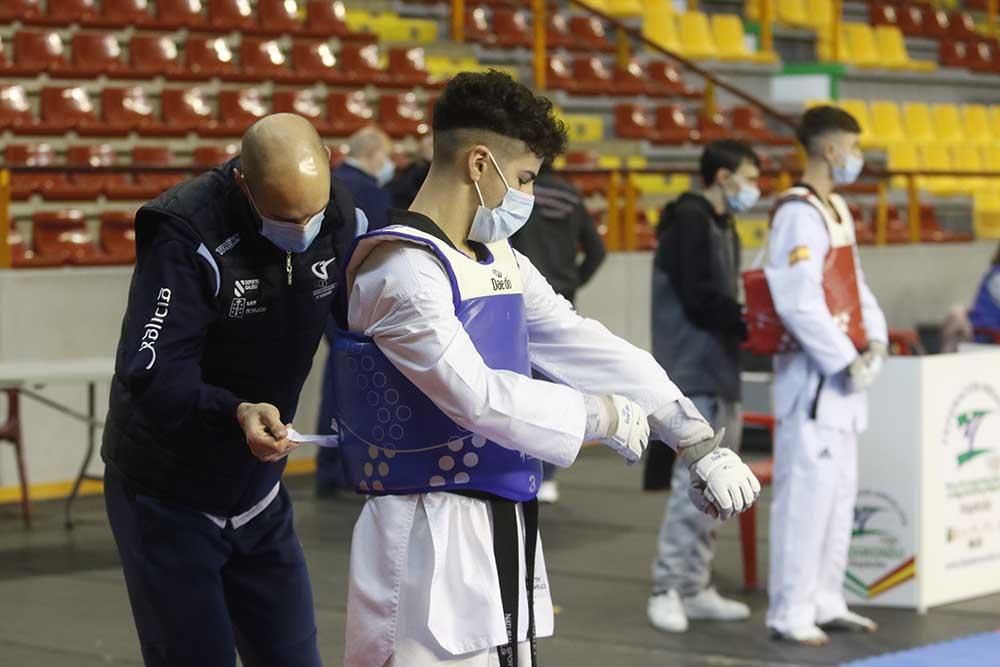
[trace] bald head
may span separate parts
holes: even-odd
[[[255,204],[260,214],[278,220],[303,223],[327,205],[329,198],[330,178],[329,153],[315,129],[308,120],[298,115],[283,113],[264,117],[249,128],[243,137],[240,157],[241,171],[237,177],[243,190]]]

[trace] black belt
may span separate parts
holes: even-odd
[[[493,544],[500,586],[508,643],[497,648],[500,667],[518,667],[518,643],[517,639],[519,596],[518,592],[519,558],[518,550],[519,542],[516,513],[517,503],[508,500],[490,499],[490,504],[493,517]],[[527,594],[528,622],[528,641],[530,646],[532,667],[537,667],[534,613],[534,569],[538,530],[538,502],[534,499],[523,504],[525,531],[525,582]]]

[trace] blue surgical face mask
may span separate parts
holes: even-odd
[[[395,174],[395,165],[392,160],[386,159],[382,166],[375,176],[378,186],[383,187],[389,183],[393,178]]]
[[[491,243],[508,238],[518,231],[529,219],[534,203],[533,196],[510,187],[493,156],[489,154],[490,159],[500,176],[506,188],[506,192],[499,206],[492,209],[486,207],[478,182],[474,184],[481,202],[477,210],[468,236],[469,240],[484,243]]]
[[[325,209],[312,216],[306,224],[293,223],[274,220],[261,215],[262,223],[261,234],[279,248],[286,252],[301,253],[307,250],[320,231],[325,215]]]
[[[727,205],[730,211],[734,213],[740,213],[751,209],[758,201],[761,193],[758,187],[750,184],[741,184],[738,192],[734,194],[727,194],[726,199]]]
[[[832,177],[835,184],[840,185],[847,185],[855,182],[864,168],[864,158],[853,153],[849,153],[846,157],[842,165],[833,166],[832,171]]]

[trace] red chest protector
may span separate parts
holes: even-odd
[[[806,187],[796,186],[783,193],[772,210],[771,221],[779,208],[787,202],[800,201],[812,206],[822,215],[830,237],[830,248],[824,262],[822,282],[827,306],[838,325],[860,352],[869,345],[863,321],[855,258],[856,244],[853,219],[845,202],[838,194],[831,194],[830,201],[836,215],[814,194]],[[799,344],[785,328],[775,309],[764,270],[757,268],[743,272],[742,276],[745,294],[748,337],[744,347],[757,354],[768,355],[799,350]]]

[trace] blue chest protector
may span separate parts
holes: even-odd
[[[442,491],[477,492],[519,502],[534,499],[541,479],[541,462],[518,451],[508,449],[460,427],[394,367],[369,337],[339,331],[332,350],[337,371],[335,382],[339,413],[340,444],[349,480],[358,492],[371,495],[410,494]],[[491,256],[484,262],[474,261],[430,235],[408,227],[394,225],[360,237],[348,262],[348,290],[354,273],[377,243],[404,242],[425,245],[441,262],[451,281],[456,315],[488,367],[530,375],[527,332],[520,276],[513,250],[506,240],[487,246]]]

